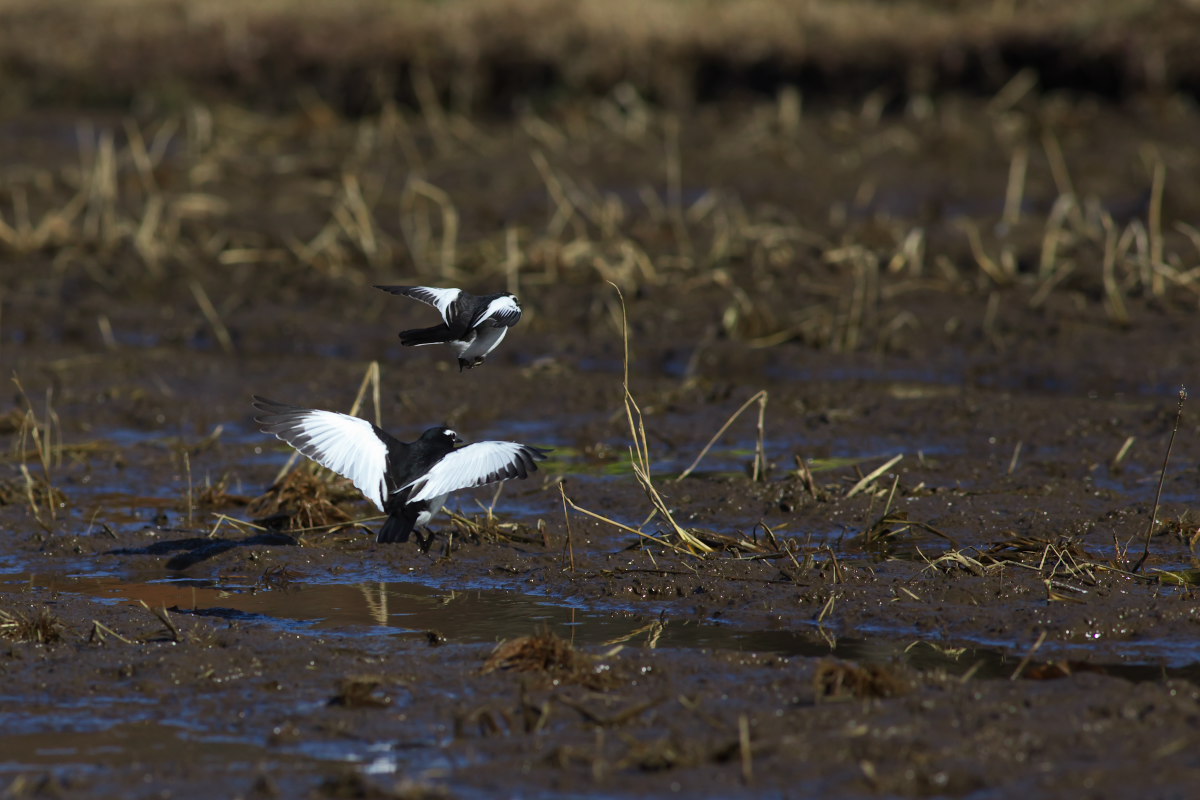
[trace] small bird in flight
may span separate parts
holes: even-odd
[[[547,458],[548,450],[507,441],[486,441],[455,448],[463,440],[448,427],[430,427],[414,442],[403,443],[367,420],[350,415],[283,404],[254,395],[253,406],[263,413],[255,418],[263,432],[274,435],[319,464],[349,479],[375,506],[389,515],[377,535],[378,543],[406,542],[415,527],[424,527],[441,508],[451,492],[514,478],[524,478],[537,469],[535,462]],[[417,536],[423,547],[430,541]]]
[[[423,302],[436,308],[442,316],[443,323],[432,327],[400,331],[401,345],[414,346],[442,343],[448,344],[455,350],[461,371],[481,364],[503,339],[509,329],[521,319],[522,310],[515,294],[505,293],[477,296],[457,288],[437,288],[416,286],[376,285],[376,288]]]

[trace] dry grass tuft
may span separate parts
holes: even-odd
[[[545,629],[532,635],[502,642],[495,648],[481,669],[481,673],[486,674],[496,670],[539,673],[559,683],[569,683],[581,685],[593,689],[602,689],[613,685],[613,676],[609,671],[597,671],[598,661],[594,657],[577,651],[572,643]]]
[[[860,665],[844,661],[825,659],[819,663],[813,679],[817,699],[834,700],[893,697],[906,692],[911,688],[911,682],[891,668],[881,664]]]
[[[515,522],[504,522],[488,508],[481,514],[466,515],[449,509],[446,513],[455,533],[469,536],[480,541],[501,542],[544,543],[543,535],[530,526]]]
[[[67,496],[53,484],[53,471],[62,465],[63,451],[61,420],[52,406],[52,392],[47,389],[43,414],[39,416],[20,379],[14,373],[12,380],[27,409],[22,417],[14,444],[13,453],[21,462],[19,467],[24,486],[24,498],[36,522],[47,532],[51,532],[59,509],[67,504]],[[26,462],[35,458],[40,469],[36,476]]]
[[[856,543],[866,549],[878,549],[883,550],[902,542],[914,542],[926,534],[937,538],[956,548],[959,547],[952,537],[926,522],[910,519],[907,511],[888,512],[878,518],[856,538]]]
[[[995,543],[979,554],[977,565],[1006,565],[1036,572],[1044,583],[1051,601],[1080,599],[1075,595],[1086,593],[1086,587],[1096,587],[1100,571],[1119,571],[1113,566],[1102,564],[1078,543],[1070,538],[1061,537],[1054,541],[1027,536],[1017,536]],[[1123,555],[1118,561],[1124,563]]]
[[[251,502],[249,498],[229,492],[230,482],[228,476],[224,476],[215,483],[208,483],[202,488],[195,492],[194,501],[196,507],[202,509],[227,508],[231,506],[244,506]]]
[[[361,495],[349,480],[305,465],[290,472],[264,494],[250,501],[246,512],[261,523],[266,523],[285,531],[297,531],[351,522],[355,517],[340,506],[361,500]]]
[[[622,336],[624,369],[622,382],[624,411],[632,442],[629,447],[630,462],[635,479],[652,506],[652,512],[641,525],[635,528],[578,505],[567,496],[563,484],[559,484],[564,504],[574,510],[617,528],[641,537],[644,543],[653,543],[685,555],[700,557],[714,552],[714,548],[703,540],[704,532],[687,529],[678,523],[669,505],[654,482],[653,467],[643,413],[630,388],[630,348],[628,315],[623,293],[618,285],[609,281],[620,301],[620,324]],[[668,530],[658,535],[647,533],[642,529],[655,519],[661,519]],[[761,397],[765,403],[765,393],[761,393],[752,399]]]
[[[994,562],[986,564],[958,549],[951,549],[933,559],[926,558],[927,564],[926,569],[934,569],[946,574],[960,572],[979,577],[984,575],[993,570],[1003,569],[1003,565]]]
[[[48,608],[42,607],[29,614],[0,610],[0,636],[17,641],[42,644],[49,644],[62,640],[64,625]]]
[[[0,506],[25,502],[37,514],[39,509],[59,507],[67,502],[67,497],[64,492],[48,483],[40,477],[33,475],[23,468],[21,477],[0,481]]]
[[[654,509],[654,514],[664,520],[670,528],[669,534],[677,543],[677,547],[693,554],[703,554],[712,552],[712,548],[699,539],[693,532],[681,526],[676,520],[670,508],[654,483],[652,463],[642,410],[632,394],[630,387],[630,349],[628,315],[623,294],[617,285],[610,282],[620,298],[624,365],[623,382],[624,408],[633,443],[630,448],[631,460],[634,474]]]
[[[383,708],[391,705],[393,701],[392,697],[379,691],[380,687],[385,684],[386,680],[383,676],[375,675],[360,675],[344,677],[340,682],[338,692],[328,701],[328,705],[349,708]]]

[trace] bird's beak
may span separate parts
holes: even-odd
[[[464,439],[460,436],[456,434],[453,439],[453,443],[456,444],[460,444],[464,442]]]

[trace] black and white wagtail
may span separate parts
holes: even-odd
[[[376,288],[423,302],[436,308],[442,316],[443,324],[426,328],[403,330],[399,335],[403,346],[417,346],[441,343],[447,343],[455,350],[461,371],[481,364],[503,339],[509,329],[521,319],[522,310],[516,296],[510,293],[476,296],[457,288],[438,288],[415,286],[376,285]]]
[[[263,432],[274,435],[319,464],[349,479],[372,503],[389,515],[376,537],[379,543],[406,542],[415,526],[425,526],[442,507],[449,493],[513,478],[524,478],[537,469],[535,462],[546,458],[548,450],[506,441],[483,441],[455,449],[462,440],[453,430],[445,427],[428,428],[415,442],[403,443],[367,420],[335,412],[297,407],[254,396],[253,406],[263,413],[255,418]]]

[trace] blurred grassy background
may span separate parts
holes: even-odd
[[[551,99],[564,93],[602,94],[625,82],[649,99],[676,106],[743,93],[774,95],[783,85],[795,85],[811,100],[824,94],[861,94],[882,88],[901,95],[948,90],[992,94],[1023,68],[1036,70],[1043,88],[1080,90],[1114,98],[1144,92],[1200,91],[1200,3],[1192,0],[747,0],[732,3],[713,0],[259,0],[1,0],[0,5],[0,72],[5,110],[52,105],[111,105],[213,96],[286,108],[311,91],[343,113],[371,112],[385,95],[404,102],[429,89],[458,111],[507,111],[517,98]]]

